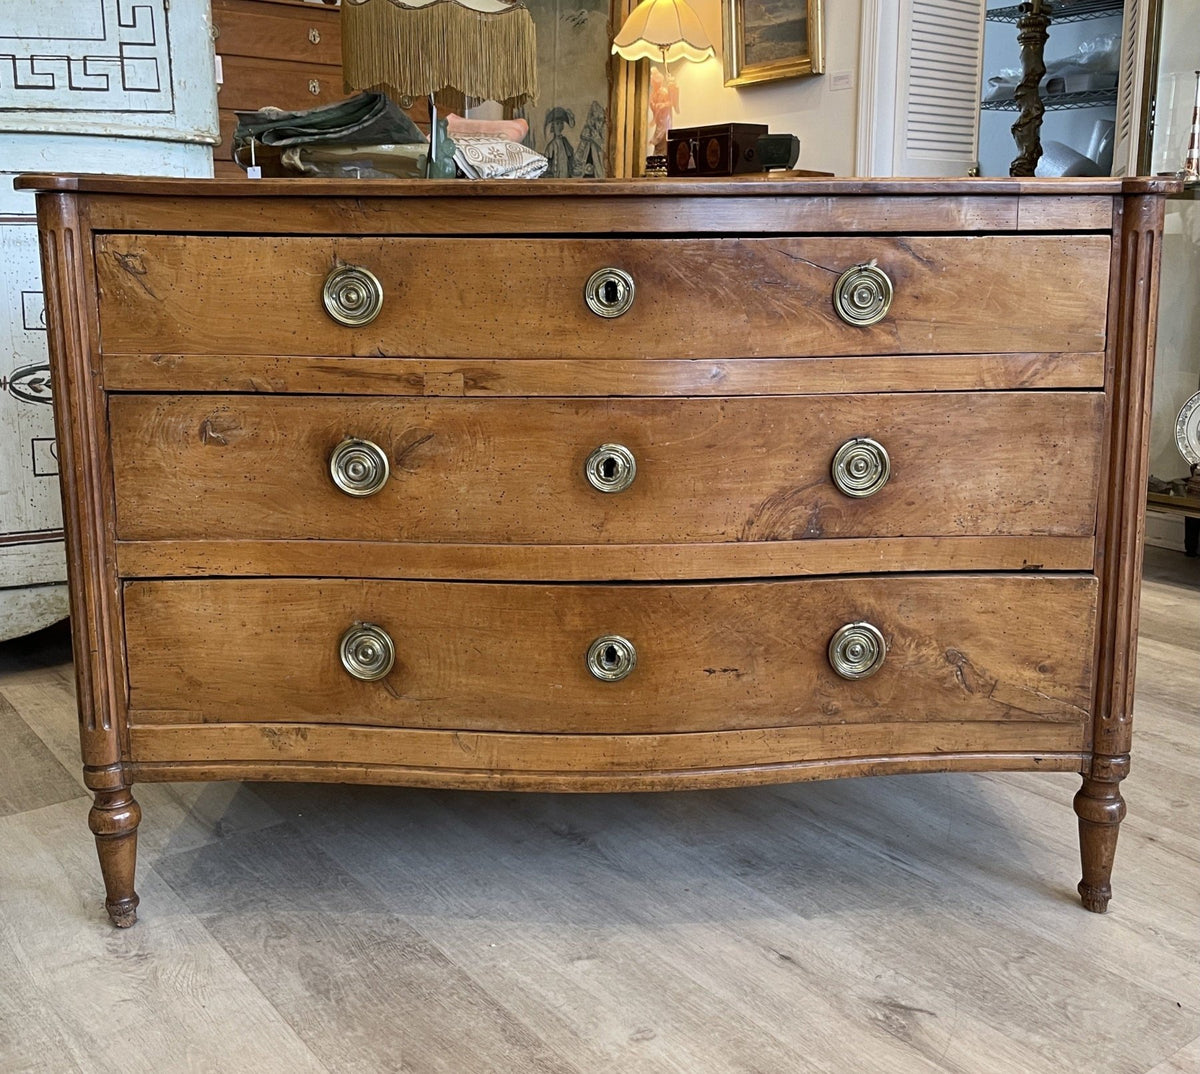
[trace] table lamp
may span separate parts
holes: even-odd
[[[341,10],[343,71],[346,92],[377,90],[397,99],[430,96],[431,104],[430,177],[454,177],[453,146],[436,111],[432,95],[450,88],[476,100],[494,100],[515,108],[537,95],[536,33],[531,14],[521,2],[501,0],[344,0]]]
[[[700,62],[715,56],[714,47],[698,16],[685,0],[642,0],[630,14],[615,37],[612,52],[631,62],[643,59],[660,60],[662,70],[652,69],[649,107],[653,132],[647,139],[651,152],[647,160],[647,173],[659,171],[654,158],[663,158],[661,162],[664,172],[667,136],[673,115],[679,108],[678,88],[669,68],[670,63],[677,60]]]

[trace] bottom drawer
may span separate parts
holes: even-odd
[[[956,575],[855,577],[724,584],[537,585],[306,579],[136,581],[124,587],[131,724],[265,723],[358,725],[479,731],[635,734],[799,726],[825,727],[851,751],[868,748],[867,728],[889,725],[889,750],[902,749],[909,728],[932,750],[945,727],[946,749],[1010,749],[1019,724],[1035,730],[1028,749],[1083,749],[1091,692],[1096,590],[1092,576]],[[846,678],[870,660],[882,639],[881,661],[868,677]],[[387,672],[372,681],[356,678],[346,664],[362,675]],[[988,725],[1006,729],[991,740]]]

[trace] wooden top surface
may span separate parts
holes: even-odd
[[[199,179],[34,173],[16,176],[14,187],[39,191],[142,195],[247,197],[276,196],[319,197],[528,196],[707,196],[942,195],[984,194],[1003,195],[1068,195],[1173,194],[1183,189],[1180,181],[1166,177],[1017,179],[997,178],[890,178],[884,179],[775,177],[771,174],[725,179],[483,180],[356,180],[297,178],[248,181],[244,179]]]

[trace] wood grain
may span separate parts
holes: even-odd
[[[266,571],[283,576],[360,577],[367,563],[372,577],[418,579],[585,581],[646,581],[832,575],[881,571],[1089,571],[1093,561],[1092,537],[971,537],[805,539],[801,541],[744,541],[715,544],[673,544],[491,545],[299,540],[242,541],[232,540],[116,542],[118,569],[123,577],[260,576]]]
[[[880,771],[902,771],[909,753],[928,766],[932,755],[988,754],[1070,754],[1076,770],[1081,736],[1078,728],[1056,723],[949,723],[939,724],[896,723],[785,728],[648,736],[500,734],[301,724],[284,728],[238,724],[136,726],[131,733],[133,762],[207,762],[252,767],[300,762],[336,765],[347,753],[374,758],[364,774],[374,765],[427,770],[424,782],[432,786],[433,776],[445,768],[445,785],[524,790],[601,789],[610,790],[665,789],[668,783],[684,787],[741,784],[758,769],[772,782],[786,782],[797,762],[884,759]],[[724,769],[732,779],[713,780]],[[639,788],[644,778],[652,781],[650,788]]]
[[[486,358],[509,357],[713,358],[761,356],[1057,351],[1096,351],[1104,346],[1103,322],[1110,240],[1102,236],[980,236],[830,239],[511,240],[503,244],[467,239],[289,239],[101,235],[96,238],[102,345],[105,352],[232,353],[292,354]],[[831,292],[840,272],[873,259],[893,280],[896,296],[885,319],[868,329],[843,323],[834,312]],[[321,304],[321,287],[332,270],[345,263],[367,268],[381,280],[384,310],[371,325],[353,330],[334,323]],[[608,265],[631,273],[638,291],[631,311],[616,319],[601,319],[586,308],[581,291],[590,274]],[[705,330],[715,309],[721,310],[720,331]]]
[[[793,191],[791,197],[775,199],[749,196],[766,183],[744,184],[722,193],[701,179],[673,185],[675,197],[660,197],[660,180],[626,188],[608,180],[588,198],[573,197],[592,181],[487,181],[389,180],[370,197],[356,181],[355,196],[348,196],[344,182],[321,199],[302,197],[317,180],[260,180],[251,186],[213,180],[204,192],[212,195],[201,215],[196,214],[194,198],[167,191],[149,203],[115,193],[88,196],[98,228],[120,232],[157,230],[193,233],[346,234],[348,221],[360,221],[368,233],[380,235],[517,235],[561,233],[566,218],[573,234],[617,235],[677,234],[813,234],[881,232],[1017,231],[1016,196],[927,196],[835,198]],[[1111,219],[1111,198],[1104,198],[1104,223]],[[570,196],[568,214],[554,197]],[[698,184],[714,196],[697,201]],[[287,197],[287,213],[279,213],[279,197]],[[464,212],[463,195],[469,196],[469,211]],[[1099,230],[1092,222],[1079,230]],[[271,196],[258,196],[270,184]],[[1084,223],[1097,214],[1084,212]]]
[[[338,68],[340,90],[341,44],[340,12],[319,6],[264,4],[257,0],[212,0],[211,6],[216,52],[224,56],[257,57],[269,56],[275,59],[334,66]],[[315,29],[320,40],[313,41],[309,33]],[[263,100],[251,106],[256,108],[267,102]]]
[[[53,196],[38,200],[43,276],[46,286],[48,343],[55,389],[55,421],[64,495],[64,523],[81,742],[85,770],[107,773],[88,785],[98,789],[111,789],[111,775],[119,766],[125,689],[120,597],[113,570],[112,517],[110,457],[106,446],[106,403],[101,387],[90,376],[89,360],[95,336],[95,285],[87,252],[90,245],[86,207],[69,197]]]
[[[503,996],[472,976],[419,933],[405,914],[385,910],[378,890],[356,881],[292,823],[235,840],[245,855],[236,871],[223,867],[224,851],[205,848],[172,856],[161,868],[168,882],[247,975],[260,982],[261,993],[327,1071],[415,1072],[519,1070],[534,1074],[583,1074],[510,1011]],[[278,947],[282,926],[287,935],[298,921],[305,921],[306,943]],[[343,1032],[347,1019],[357,1020],[359,1032]],[[313,980],[314,955],[321,967],[319,986]],[[363,1026],[394,1027],[386,1032],[363,1031]],[[466,1027],[460,1017],[466,1009],[473,1012]],[[423,1011],[418,1023],[410,1015]]]
[[[1110,301],[1111,330],[1110,430],[1106,448],[1109,475],[1102,527],[1098,535],[1101,605],[1096,643],[1098,672],[1093,709],[1092,764],[1073,803],[1078,817],[1083,876],[1077,888],[1086,909],[1104,913],[1111,897],[1111,875],[1119,829],[1127,811],[1119,786],[1129,772],[1140,586],[1145,527],[1145,493],[1149,472],[1149,433],[1164,203],[1160,198],[1126,198],[1115,218],[1120,237],[1114,256],[1120,257],[1116,301]]]
[[[219,87],[218,101],[222,108],[253,111],[268,105],[290,111],[299,111],[334,103],[345,98],[340,61],[332,67],[315,60],[284,60],[251,55],[246,56],[223,54],[222,63],[225,82]]]
[[[889,198],[919,195],[941,198],[982,195],[1072,195],[1163,195],[1182,192],[1183,182],[1169,177],[980,178],[968,182],[916,177],[876,178],[797,178],[771,172],[733,178],[657,180],[650,184],[638,179],[562,180],[498,180],[463,183],[454,179],[398,183],[388,180],[365,180],[360,183],[364,196],[418,197],[451,193],[461,197],[488,197],[500,192],[523,197],[539,193],[588,199],[604,193],[622,196],[741,195],[772,198],[794,195]],[[15,189],[80,193],[120,193],[129,195],[205,197],[240,192],[236,186],[215,184],[205,180],[83,174],[27,173],[14,179]],[[343,195],[344,184],[337,180],[317,180],[305,184],[305,198]],[[288,184],[263,183],[261,194],[297,194]]]
[[[774,762],[769,764],[656,770],[652,772],[559,772],[415,766],[405,763],[258,760],[254,761],[131,761],[126,768],[135,782],[146,785],[185,780],[221,781],[240,780],[262,783],[308,783],[363,784],[411,788],[567,794],[653,793],[686,790],[710,790],[898,774],[966,772],[1053,772],[1078,774],[1087,756],[1074,746],[1064,750],[1029,750],[956,752],[939,748],[930,753]],[[409,732],[389,731],[387,741],[393,741]],[[447,734],[429,731],[422,735]]]
[[[1082,537],[1094,532],[1104,398],[1100,393],[1042,392],[632,401],[478,401],[238,396],[113,396],[109,411],[120,540],[298,539],[537,544],[633,544],[1023,534]],[[871,437],[888,450],[892,473],[884,487],[866,499],[848,496],[834,485],[830,465],[839,447],[857,437]],[[392,475],[380,493],[358,499],[341,491],[329,476],[332,452],[346,437],[370,441],[389,457]],[[594,449],[614,442],[631,450],[638,470],[632,486],[620,493],[599,493],[585,478],[585,463]]]
[[[462,361],[432,359],[153,354],[106,354],[102,360],[102,380],[109,391],[215,391],[376,395],[427,395],[477,397],[593,397],[769,395],[1025,389],[1103,388],[1105,356],[1100,351],[1079,353],[813,357],[796,359],[634,360],[577,359],[569,361],[511,359]]]
[[[1065,722],[1081,734],[1090,689],[1094,583],[1085,576],[862,578],[856,579],[684,586],[562,586],[300,580],[135,582],[125,585],[131,721],[194,723],[230,720],[365,723],[393,726],[568,732],[671,732],[828,723],[835,740],[848,724],[891,721],[914,724],[956,720]],[[838,627],[863,619],[878,625],[890,649],[882,669],[869,679],[848,683],[831,670],[826,648]],[[352,624],[363,621],[379,624],[396,643],[396,667],[384,681],[366,684],[350,677],[338,663],[338,640]],[[611,683],[594,680],[584,664],[588,645],[605,634],[620,634],[636,645],[638,666],[626,680]]]

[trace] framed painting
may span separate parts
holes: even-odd
[[[722,0],[723,39],[725,86],[737,86],[819,74],[824,71],[823,44],[822,0]]]

